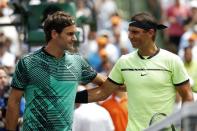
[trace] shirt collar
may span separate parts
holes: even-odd
[[[53,58],[57,59],[56,57],[50,54],[45,50],[45,46],[41,48],[42,52],[46,55]],[[62,58],[64,58],[65,57],[65,53],[64,56]],[[62,59],[60,58],[58,58],[58,59]]]
[[[159,47],[156,52],[152,55],[147,57],[148,58],[144,58],[139,52],[138,50],[137,52],[138,56],[142,59],[150,59],[159,53],[160,49]]]

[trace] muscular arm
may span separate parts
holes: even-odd
[[[19,90],[13,88],[9,97],[8,104],[8,106],[6,114],[6,129],[11,130],[16,130],[18,120],[19,116],[20,101],[23,94],[23,91]]]
[[[120,86],[112,82],[108,79],[107,79],[101,86],[88,90],[88,102],[93,102],[105,100],[108,96],[110,96],[116,89],[117,91],[119,87]]]
[[[86,90],[82,90],[84,91],[78,91],[76,95],[75,102],[76,103],[88,103],[88,91]],[[107,77],[98,73],[94,79],[93,78],[92,83],[96,84],[97,86],[101,86],[105,81],[107,78]]]
[[[97,74],[96,78],[91,82],[93,83],[100,86],[104,83],[107,78],[106,76],[99,74]],[[126,86],[124,85],[118,85],[118,87],[115,83],[113,86],[117,86],[118,90],[120,91],[124,91],[125,93],[126,89]],[[112,84],[113,84],[113,83],[112,82]]]
[[[122,91],[124,90],[125,92],[125,86],[122,86],[115,84],[108,79],[106,78],[108,77],[98,74],[97,75],[93,81],[91,82],[93,83],[97,85],[99,85],[95,88],[90,89],[83,91],[77,92],[76,99],[75,98],[75,103],[84,103],[100,101],[104,100],[116,90],[120,90]]]
[[[187,82],[181,85],[177,86],[176,87],[176,88],[178,92],[182,99],[182,103],[187,102],[193,101],[193,96],[191,88],[189,82]]]
[[[104,83],[107,78],[107,77],[98,73],[97,75],[92,82],[93,83],[99,86],[100,86]]]

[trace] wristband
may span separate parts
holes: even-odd
[[[88,91],[86,90],[81,91],[77,92],[75,100],[75,103],[88,103]]]

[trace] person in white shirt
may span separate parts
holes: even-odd
[[[5,38],[6,37],[2,36],[0,38],[0,65],[7,67],[9,73],[12,73],[14,70],[15,64],[15,60],[16,58],[14,54],[9,53],[5,44]]]
[[[90,103],[86,104],[79,104],[81,105],[76,104],[77,106],[74,112],[73,127],[73,131],[97,131],[95,130],[104,131],[114,131],[114,126],[110,115],[108,111],[103,107],[102,107],[96,103]],[[80,86],[78,87],[83,90],[86,87]]]

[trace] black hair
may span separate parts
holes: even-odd
[[[142,12],[138,13],[133,16],[132,16],[130,21],[129,26],[133,26],[143,29],[147,31],[150,29],[152,29],[156,32],[155,33],[152,39],[155,40],[156,36],[157,29],[158,30],[159,30],[167,28],[167,26],[160,24],[157,23],[157,21],[154,16],[147,12]]]
[[[156,19],[153,17],[154,16],[147,12],[140,12],[142,13],[138,13],[131,17],[131,21],[135,21],[144,22],[142,23],[146,22],[150,23],[148,22],[153,23],[157,23]]]

